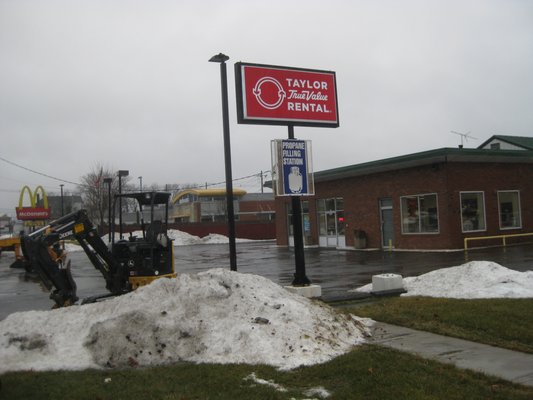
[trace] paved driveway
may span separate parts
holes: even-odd
[[[533,270],[533,244],[503,248],[450,252],[394,252],[342,250],[310,248],[305,251],[307,277],[314,283],[321,285],[324,298],[329,299],[345,296],[347,291],[370,282],[372,275],[382,273],[398,273],[405,277],[414,276],[440,268],[454,266],[475,260],[489,260],[519,271]],[[262,275],[282,285],[291,284],[295,268],[293,252],[288,248],[276,246],[273,242],[246,242],[237,244],[237,267],[239,272]],[[36,309],[49,309],[52,304],[47,292],[38,283],[27,278],[23,271],[8,268],[14,257],[9,253],[5,253],[0,256],[0,320],[12,312]],[[175,246],[176,270],[179,272],[198,272],[217,267],[229,268],[228,245],[213,245]],[[83,297],[105,293],[104,281],[88,260],[83,252],[70,253],[74,277],[78,286],[78,296]]]

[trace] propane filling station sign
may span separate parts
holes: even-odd
[[[307,126],[338,127],[339,125],[336,89],[336,79],[335,72],[266,65],[242,63],[235,63],[238,123],[252,124],[295,125]]]
[[[314,194],[314,186],[312,170],[311,153],[311,142],[303,140],[272,140],[272,162],[274,174],[275,188],[277,196],[301,196]]]

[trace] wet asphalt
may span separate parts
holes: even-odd
[[[469,261],[494,261],[508,268],[520,271],[533,270],[533,244],[525,245],[464,251],[441,252],[364,251],[341,249],[307,248],[305,252],[306,274],[313,284],[321,284],[323,299],[327,301],[337,300],[354,296],[347,291],[371,282],[372,275],[384,273],[397,273],[404,277],[415,276],[437,269],[459,265]],[[22,270],[8,268],[14,260],[13,253],[4,252],[0,257],[0,320],[15,311],[46,310],[51,308],[52,303],[45,288],[35,280],[25,274]],[[281,285],[290,285],[293,279],[295,270],[294,254],[292,249],[277,246],[274,242],[237,242],[237,271],[264,276]],[[204,271],[213,268],[229,268],[229,250],[227,244],[208,245],[175,246],[175,268],[178,273],[192,273]],[[91,264],[84,253],[80,252],[70,252],[73,274],[78,287],[78,296],[81,298],[106,293],[104,280]]]

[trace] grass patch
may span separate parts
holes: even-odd
[[[533,353],[533,299],[489,299],[471,300],[418,297],[396,297],[383,299],[373,304],[356,307],[346,307],[344,310],[362,317],[367,317],[380,321],[435,333],[487,344],[518,351]]]
[[[533,388],[515,385],[505,381],[417,357],[406,353],[371,345],[365,345],[327,363],[283,372],[270,367],[245,365],[179,364],[171,366],[144,369],[68,372],[26,372],[8,373],[1,376],[0,399],[56,399],[61,398],[103,400],[112,399],[139,400],[154,399],[177,400],[204,399],[289,399],[320,398],[316,395],[309,395],[309,389],[321,387],[330,392],[330,399],[447,399],[533,399]],[[282,392],[270,386],[259,384],[247,378],[252,372],[260,379],[274,382],[287,390]]]

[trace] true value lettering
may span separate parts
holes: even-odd
[[[313,81],[304,79],[286,78],[286,82],[289,89],[287,99],[287,110],[291,111],[310,112],[328,113],[332,112],[328,109],[327,104],[313,103],[309,101],[328,102],[328,95],[321,91],[328,91],[328,82],[315,80]],[[306,102],[289,101],[291,100],[298,100]]]

